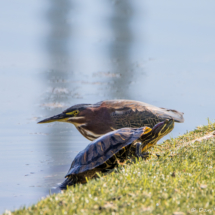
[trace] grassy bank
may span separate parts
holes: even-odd
[[[215,173],[214,169],[215,163],[215,139],[206,140],[182,147],[179,147],[192,140],[200,137],[210,132],[215,130],[215,124],[210,124],[206,126],[199,127],[195,130],[177,138],[165,141],[163,145],[155,147],[151,152],[156,153],[161,155],[159,159],[155,156],[151,156],[147,161],[142,160],[131,162],[127,165],[121,166],[114,172],[104,177],[94,180],[89,181],[86,185],[79,185],[71,188],[67,191],[63,193],[53,195],[28,208],[18,210],[12,213],[17,215],[30,214],[34,215],[49,214],[121,214],[172,214],[215,214]],[[202,211],[207,209],[207,213]]]

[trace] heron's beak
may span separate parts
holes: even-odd
[[[40,124],[44,123],[48,123],[58,121],[65,121],[68,119],[65,119],[69,117],[62,113],[57,115],[56,115],[49,118],[47,118],[43,120],[38,122],[38,123],[42,123]]]

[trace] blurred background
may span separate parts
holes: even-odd
[[[55,191],[54,187],[63,180],[75,155],[90,142],[78,133],[73,125],[62,123],[56,123],[37,125],[38,121],[58,113],[70,106],[80,103],[92,103],[110,99],[129,99],[142,101],[160,107],[174,109],[184,112],[185,123],[176,125],[174,131],[164,139],[177,136],[193,129],[197,126],[208,123],[208,118],[214,123],[215,89],[215,2],[211,0],[205,2],[197,0],[185,1],[171,1],[107,0],[82,1],[78,0],[42,0],[32,1],[22,0],[18,1],[8,0],[0,3],[0,86],[1,98],[0,113],[1,117],[0,124],[0,214],[6,209],[12,210],[35,203],[41,198]]]

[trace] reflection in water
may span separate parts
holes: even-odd
[[[123,0],[124,1],[119,1],[114,4],[111,18],[110,19],[110,26],[113,32],[113,40],[110,46],[109,50],[112,61],[113,59],[112,66],[112,72],[120,75],[114,80],[111,87],[112,91],[112,95],[109,95],[111,99],[117,98],[128,99],[133,99],[128,93],[128,87],[131,83],[133,74],[131,74],[131,65],[132,63],[130,59],[130,51],[132,44],[132,34],[131,30],[129,26],[129,22],[132,17],[133,12],[132,7],[129,1]]]
[[[52,69],[50,75],[50,79],[54,77],[55,75],[59,75],[60,78],[65,78],[65,74],[69,71],[68,64],[70,58],[69,54],[68,45],[71,35],[71,26],[67,23],[67,18],[71,9],[71,4],[69,0],[65,0],[65,1],[58,0],[52,1],[50,0],[50,6],[48,10],[47,11],[47,20],[50,26],[50,31],[46,41],[46,45],[48,54],[50,59],[50,63],[49,67]]]
[[[49,24],[49,28],[50,30],[46,40],[46,46],[49,59],[48,70],[48,74],[45,78],[45,85],[48,85],[48,93],[46,97],[44,102],[52,105],[59,104],[56,106],[63,106],[68,103],[68,88],[67,84],[68,77],[72,75],[70,65],[69,63],[71,59],[68,42],[71,40],[71,27],[68,23],[67,20],[71,10],[71,1],[67,0],[62,1],[60,0],[54,0],[56,1],[49,0],[49,7],[47,11],[47,20]],[[47,152],[51,157],[53,164],[50,168],[50,175],[57,174],[57,170],[62,171],[59,165],[62,165],[65,156],[62,151],[62,147],[71,144],[69,141],[69,135],[60,135],[59,127],[50,125],[48,132],[47,147]],[[49,108],[44,115],[49,116],[51,112]],[[64,129],[65,125],[59,125]],[[60,112],[61,111],[57,107],[57,111]]]

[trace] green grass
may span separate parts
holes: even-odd
[[[185,214],[215,214],[215,173],[214,169],[215,165],[215,140],[213,139],[201,142],[197,142],[189,146],[184,147],[178,150],[177,146],[195,139],[215,130],[215,124],[209,123],[208,126],[203,126],[199,127],[193,131],[174,139],[167,140],[160,146],[156,146],[151,153],[157,153],[161,155],[159,159],[155,156],[151,156],[147,161],[143,160],[136,160],[118,168],[116,171],[106,176],[101,176],[99,179],[91,180],[85,185],[79,185],[72,187],[67,191],[59,194],[55,194],[48,197],[34,205],[28,208],[24,208],[11,213],[17,215],[30,214],[34,215],[49,214],[122,214],[158,214],[162,215],[167,214]],[[209,211],[205,212],[198,212],[204,209]],[[192,212],[194,207],[197,212]]]

